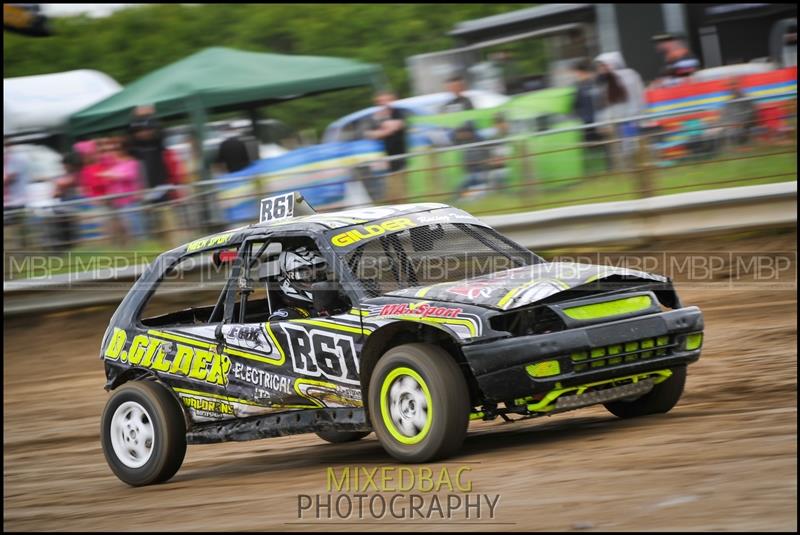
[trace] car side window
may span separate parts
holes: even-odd
[[[305,237],[283,237],[279,239],[250,241],[246,246],[247,266],[243,266],[243,276],[230,291],[235,291],[235,304],[232,318],[235,323],[251,323],[267,321],[272,313],[278,310],[297,307],[302,309],[311,316],[318,316],[328,312],[333,314],[334,310],[317,311],[313,305],[313,292],[310,292],[312,301],[299,300],[289,296],[282,290],[281,253],[301,250],[318,252],[318,248],[312,239]],[[331,296],[331,309],[349,308],[349,301],[342,296]],[[309,274],[308,283],[299,285],[309,291],[311,287],[313,270],[307,265],[308,270],[298,274],[302,279],[304,274]],[[332,282],[333,289],[339,287]]]
[[[139,317],[142,324],[150,326],[207,324],[231,274],[233,262],[227,260],[236,258],[236,248],[227,248],[210,250],[184,256],[167,270],[156,284],[155,289],[141,310]],[[220,256],[224,261],[220,262]]]
[[[233,323],[254,323],[266,321],[271,311],[281,304],[277,279],[279,270],[278,265],[278,259],[283,247],[279,240],[254,240],[247,243],[244,252],[247,259],[247,265],[243,265],[240,279],[230,291],[235,292],[235,298],[233,316]],[[242,307],[245,307],[242,315]]]

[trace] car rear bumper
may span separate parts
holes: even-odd
[[[555,388],[572,386],[686,365],[699,359],[701,347],[686,349],[687,334],[702,332],[704,326],[702,312],[696,307],[687,307],[676,310],[550,333],[504,339],[464,346],[462,350],[483,395],[484,401],[498,402],[547,392]],[[558,361],[557,372],[546,377],[533,377],[525,367],[546,361]],[[651,346],[657,339],[661,345]],[[582,354],[582,360],[576,360]]]

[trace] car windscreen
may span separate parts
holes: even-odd
[[[344,255],[348,267],[370,296],[375,296],[405,288],[451,282],[489,274],[498,271],[529,265],[543,261],[540,257],[501,235],[489,227],[465,223],[441,223],[437,224],[416,226],[370,239]]]

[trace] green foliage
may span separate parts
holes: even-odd
[[[52,21],[55,35],[49,38],[33,39],[6,33],[4,37],[4,78],[88,68],[105,72],[124,85],[154,70],[209,46],[223,46],[253,51],[346,57],[382,65],[390,83],[401,96],[408,95],[409,83],[405,60],[408,56],[451,48],[457,44],[447,34],[457,22],[529,7],[521,4],[278,4],[269,5],[225,4],[192,5],[161,4],[138,6],[116,12],[105,18],[95,19],[84,16],[57,18]],[[284,103],[266,110],[267,114],[297,128],[314,128],[319,131],[334,119],[370,104],[368,90],[356,89]]]

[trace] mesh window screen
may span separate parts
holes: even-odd
[[[475,225],[446,223],[411,228],[369,241],[345,257],[348,265],[370,295],[375,296],[403,288],[455,281],[540,262],[541,258],[500,235],[492,229]]]

